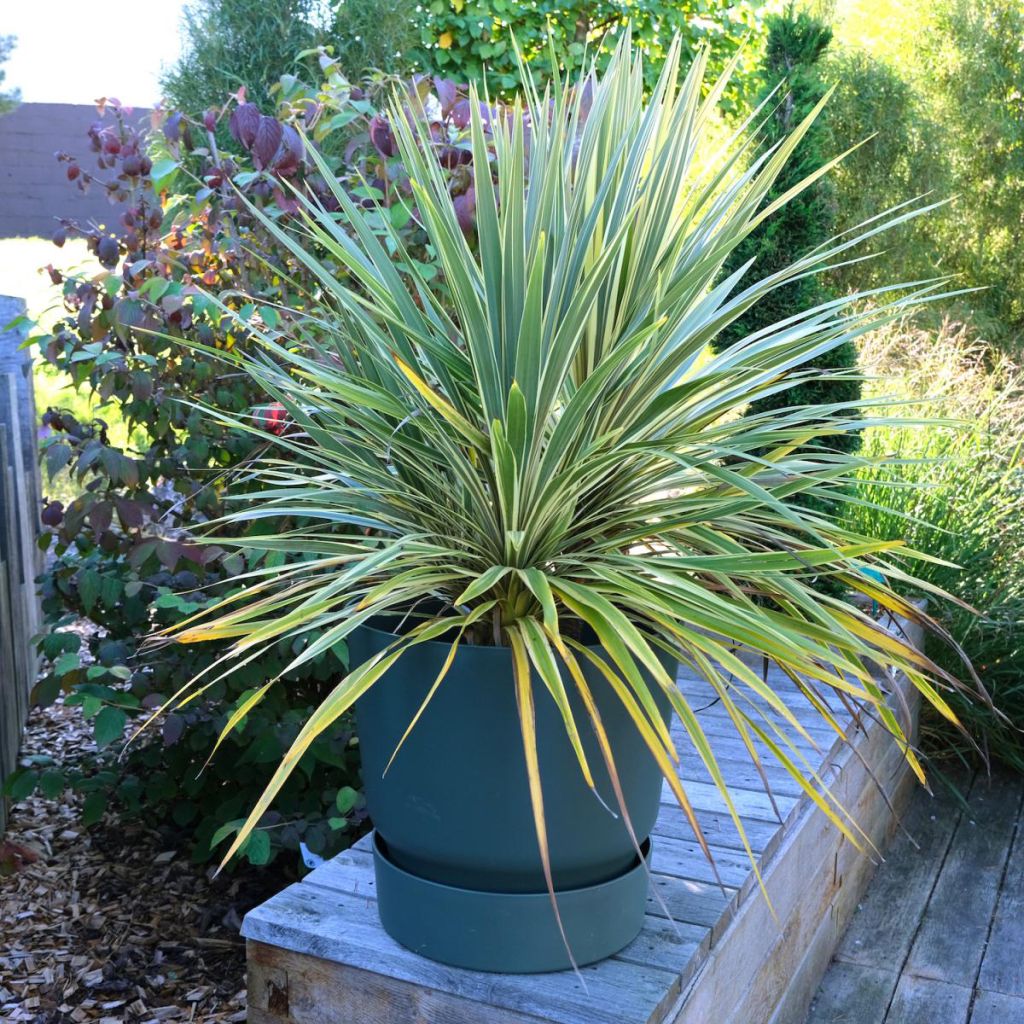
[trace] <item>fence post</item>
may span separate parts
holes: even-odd
[[[43,565],[38,544],[41,489],[37,452],[37,422],[33,392],[32,361],[29,351],[21,348],[27,332],[24,324],[10,325],[25,313],[25,302],[19,298],[0,295],[0,785],[15,767],[21,734],[28,712],[30,691],[36,678],[37,658],[31,639],[42,626],[35,580]],[[0,798],[0,834],[5,826],[5,802]]]

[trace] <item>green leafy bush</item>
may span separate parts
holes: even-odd
[[[70,687],[64,703],[79,706],[84,719],[92,724],[98,750],[95,756],[65,764],[33,762],[24,766],[9,779],[9,793],[17,799],[37,788],[48,797],[67,787],[83,794],[82,824],[93,825],[108,807],[163,825],[187,838],[194,860],[206,860],[221,836],[239,825],[311,709],[327,694],[345,667],[341,649],[319,660],[312,671],[282,677],[260,705],[241,716],[214,756],[222,726],[243,711],[255,693],[284,666],[283,655],[264,657],[234,678],[214,685],[197,701],[165,720],[158,737],[128,748],[127,757],[118,758],[124,736],[178,687],[182,673],[202,672],[212,666],[217,650],[147,658],[134,654],[137,631],[173,623],[205,606],[206,600],[174,591],[188,572],[143,574],[136,597],[151,589],[153,598],[119,599],[106,615],[100,612],[121,584],[118,565],[86,558],[101,587],[89,619],[106,621],[112,628],[86,642],[72,629],[56,628],[40,644],[54,666],[44,687],[59,679]],[[358,748],[349,722],[311,749],[278,809],[244,851],[254,865],[269,863],[283,850],[298,850],[300,842],[317,855],[332,852],[358,834],[365,816],[358,792]],[[63,595],[46,585],[46,610],[52,613],[64,607]],[[226,591],[210,584],[210,572],[202,578],[212,596]],[[58,619],[53,626],[69,625],[68,619]]]
[[[828,91],[819,73],[819,63],[831,40],[831,30],[824,22],[802,11],[767,17],[768,36],[760,74],[763,100],[773,106],[764,126],[755,159],[766,156],[822,101]],[[833,237],[835,233],[835,198],[830,179],[821,177],[775,213],[736,247],[722,271],[723,280],[749,263],[751,267],[736,289],[752,279],[766,278],[781,271]],[[811,375],[804,382],[755,401],[750,410],[755,413],[807,404],[854,403],[860,398],[860,382],[854,375],[858,356],[853,341],[848,341],[801,365],[802,374],[810,369],[822,370],[822,380]],[[718,350],[834,298],[821,274],[803,276],[776,289],[724,330],[715,343]],[[827,163],[830,109],[826,108],[809,130],[793,156],[764,199],[767,207]],[[827,442],[846,451],[854,450],[860,441],[857,432],[848,432]],[[836,371],[850,371],[849,380],[830,372]]]
[[[597,49],[606,63],[627,23],[630,27],[634,43],[645,58],[645,81],[649,87],[656,80],[673,37],[679,34],[687,57],[692,58],[702,44],[710,47],[712,76],[721,71],[746,40],[747,46],[742,56],[748,68],[758,52],[749,37],[759,35],[764,0],[687,0],[678,3],[661,0],[640,4],[611,0],[538,1],[527,5],[511,0],[430,0],[419,9],[421,44],[415,55],[418,63],[425,69],[470,82],[482,83],[485,75],[491,92],[514,93],[524,85],[511,40],[511,33],[538,81],[552,74],[551,52],[561,68],[571,74],[580,70]],[[745,78],[741,74],[734,79],[723,100],[726,109],[737,109],[744,95]]]
[[[222,105],[230,94],[243,90],[243,97],[254,103],[266,114],[276,107],[269,88],[285,74],[312,70],[309,64],[304,68],[297,60],[297,55],[310,51],[324,41],[325,32],[316,26],[317,0],[261,0],[257,12],[251,0],[190,0],[184,11],[182,20],[183,54],[164,75],[161,84],[168,104],[173,109],[200,112],[209,107]]]
[[[869,51],[852,44],[829,60],[828,76],[837,86],[835,121],[837,139],[842,145],[868,140],[836,176],[841,226],[859,223],[864,214],[926,192],[957,198],[941,215],[905,226],[885,253],[863,269],[878,280],[906,279],[932,270],[959,275],[962,284],[986,289],[960,299],[956,314],[970,315],[989,342],[1019,354],[1024,330],[1024,252],[1019,243],[1024,195],[1024,52],[1018,43],[1024,34],[1024,7],[1016,0],[994,0],[983,5],[970,0],[939,0],[915,13],[916,29],[897,42],[874,40]],[[860,268],[851,268],[841,276],[844,287],[864,281]]]
[[[746,71],[756,62],[766,0],[692,0],[638,4],[613,0],[561,3],[545,0],[525,6],[513,0],[435,0],[417,5],[398,0],[343,0],[328,7],[313,0],[277,0],[260,6],[260,17],[254,18],[249,0],[191,0],[184,13],[185,52],[162,80],[171,107],[196,111],[223,103],[225,96],[244,88],[244,96],[268,113],[275,104],[269,88],[282,75],[308,76],[312,53],[324,46],[353,80],[369,72],[403,75],[418,71],[482,85],[485,76],[492,96],[514,94],[523,84],[512,38],[513,32],[521,53],[539,79],[552,74],[552,52],[559,68],[572,74],[583,67],[586,53],[600,52],[604,63],[627,24],[646,59],[645,81],[653,85],[673,37],[679,33],[690,58],[704,45],[710,49],[712,71],[717,74],[736,56]],[[735,75],[722,101],[726,111],[741,111],[747,98],[747,75]]]
[[[244,546],[263,531],[259,523],[234,534],[244,550],[233,555],[189,542],[185,530],[219,515],[256,486],[246,478],[250,462],[274,448],[198,409],[195,403],[265,425],[273,439],[290,429],[281,409],[243,373],[225,373],[221,356],[248,346],[248,324],[281,327],[291,307],[302,308],[321,285],[317,274],[280,247],[273,231],[295,229],[296,194],[336,209],[335,188],[358,202],[375,202],[369,222],[386,240],[403,240],[396,268],[426,283],[437,273],[409,199],[387,122],[376,113],[372,95],[350,86],[333,59],[320,54],[323,80],[315,89],[288,77],[275,88],[279,117],[263,116],[253,104],[232,100],[220,114],[167,114],[151,136],[112,106],[88,133],[98,173],[67,152],[59,156],[74,184],[107,192],[126,204],[119,239],[70,220],[61,225],[54,242],[82,236],[99,263],[74,275],[52,274],[63,295],[64,316],[33,339],[46,360],[78,388],[90,391],[125,424],[129,441],[119,443],[102,417],[85,423],[63,407],[45,411],[44,463],[50,475],[75,481],[73,501],[49,501],[42,512],[50,561],[41,583],[50,630],[39,641],[49,666],[34,695],[42,703],[63,695],[92,722],[100,757],[87,765],[28,767],[12,783],[15,796],[38,783],[49,791],[64,782],[89,791],[86,820],[94,820],[111,798],[124,808],[173,822],[188,834],[196,856],[208,856],[212,835],[252,803],[297,727],[345,667],[345,645],[334,645],[298,672],[281,672],[297,648],[288,642],[250,666],[238,681],[216,679],[218,647],[141,650],[138,643],[154,627],[171,626],[227,591],[230,576],[283,564],[284,555]],[[248,853],[258,863],[303,840],[316,852],[344,841],[362,814],[356,804],[339,809],[336,795],[358,787],[357,762],[347,721],[335,736],[310,753],[280,814]],[[450,192],[471,235],[470,179],[456,122],[465,98],[453,83],[438,82],[445,100],[410,91],[409,102],[429,102],[450,140]],[[193,675],[210,668],[209,685],[155,742],[132,746],[120,763],[110,756],[127,732]],[[241,713],[249,696],[270,680],[278,683],[201,773],[223,727]],[[312,166],[299,141],[300,128],[321,147],[326,169]],[[244,780],[227,787],[229,771],[245,764]],[[230,149],[216,142],[223,121]],[[82,635],[69,627],[84,620],[91,627]],[[320,823],[331,818],[335,828],[326,836]],[[254,210],[275,226],[270,232]]]
[[[944,147],[916,88],[903,71],[866,51],[831,47],[820,64],[824,81],[836,88],[828,104],[826,120],[830,152],[843,152],[856,146],[835,169],[833,180],[836,228],[844,231],[864,222],[880,211],[928,191],[941,198],[952,194]],[[836,269],[831,277],[841,291],[897,279],[907,280],[931,276],[939,272],[933,242],[937,221],[951,215],[948,208],[928,218],[918,218],[895,227],[885,240],[885,253],[873,259]]]
[[[965,275],[969,283],[988,287],[976,300],[1017,334],[1024,329],[1024,249],[1021,245],[1021,212],[1024,208],[1024,46],[1024,6],[1017,0],[990,0],[982,5],[971,0],[943,0],[934,8],[934,25],[926,37],[922,85],[934,99],[934,121],[943,126],[954,189],[960,196],[954,216],[939,223],[939,250],[951,254],[953,266]]]
[[[420,29],[417,19],[416,5],[406,0],[344,0],[336,5],[328,40],[333,53],[342,69],[353,79],[372,70],[396,73],[411,69],[414,61],[413,56],[420,43]]]
[[[989,753],[1021,771],[1024,766],[1024,565],[1024,372],[1005,357],[995,357],[961,325],[945,324],[938,333],[905,327],[875,334],[861,352],[866,371],[893,379],[895,391],[916,400],[905,408],[906,426],[874,427],[865,432],[864,454],[873,460],[887,454],[903,461],[886,465],[873,462],[863,468],[845,513],[852,528],[877,536],[900,540],[943,561],[914,564],[917,577],[956,596],[970,608],[927,593],[932,611],[973,664],[1001,716],[982,704],[949,695],[953,708]],[[933,750],[965,750],[962,736],[935,718],[929,722]],[[951,671],[963,672],[961,661],[948,645],[935,640],[927,653]],[[914,426],[913,419],[923,413],[952,418],[948,428]]]
[[[276,111],[280,80],[289,76],[310,80],[315,78],[317,52],[324,48],[354,82],[369,73],[401,75],[413,70],[424,11],[403,0],[344,0],[328,7],[316,0],[271,0],[260,4],[257,18],[250,0],[191,0],[183,14],[184,51],[180,59],[164,75],[161,82],[168,105],[173,109],[196,112],[224,105],[230,95],[239,94],[266,114]]]

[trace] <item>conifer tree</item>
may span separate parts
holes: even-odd
[[[762,68],[763,96],[775,89],[772,112],[763,130],[762,151],[766,151],[789,134],[810,112],[827,92],[817,65],[833,37],[829,25],[806,12],[796,12],[791,6],[785,13],[767,18],[768,34]],[[733,253],[724,270],[723,277],[753,258],[749,279],[761,279],[786,267],[833,235],[836,217],[833,188],[826,174],[762,224]],[[717,341],[720,348],[798,312],[818,306],[834,296],[820,274],[799,279],[778,288],[727,330]],[[764,201],[767,205],[823,165],[831,154],[826,152],[829,136],[826,105]],[[859,381],[809,381],[752,404],[753,411],[811,403],[857,401],[861,393]],[[800,368],[854,369],[858,358],[855,345],[851,341]],[[834,446],[849,450],[859,446],[859,435],[849,433],[836,437]]]

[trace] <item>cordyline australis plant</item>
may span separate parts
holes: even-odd
[[[365,210],[337,187],[337,214],[299,194],[305,241],[262,221],[321,284],[324,298],[283,332],[254,329],[260,347],[232,356],[285,408],[290,425],[278,442],[287,452],[257,469],[262,485],[227,521],[275,520],[280,532],[245,541],[253,548],[305,553],[301,562],[245,574],[237,593],[174,634],[178,641],[235,640],[215,672],[258,659],[277,641],[320,632],[293,660],[299,666],[380,613],[403,614],[407,628],[388,649],[353,667],[307,722],[227,853],[238,851],[312,741],[421,642],[450,639],[449,666],[462,643],[509,645],[541,862],[551,883],[534,726],[534,701],[555,701],[587,782],[592,778],[579,733],[593,726],[613,782],[616,764],[580,666],[594,662],[631,717],[708,852],[675,766],[681,755],[656,709],[653,689],[663,690],[744,836],[710,741],[659,655],[672,655],[708,678],[756,764],[760,741],[854,844],[863,836],[789,741],[803,729],[785,703],[736,653],[741,646],[763,654],[796,680],[821,715],[842,734],[818,691],[857,703],[884,722],[924,778],[877,676],[898,669],[944,716],[953,717],[939,690],[961,685],[856,607],[811,586],[825,572],[894,613],[923,618],[903,597],[860,571],[870,562],[894,580],[909,580],[900,560],[878,559],[900,545],[854,534],[793,497],[834,494],[862,462],[835,442],[873,420],[840,403],[750,413],[748,403],[805,380],[801,366],[935,294],[937,284],[901,285],[902,299],[882,291],[829,302],[757,331],[710,356],[708,343],[777,287],[845,259],[850,247],[882,229],[879,221],[819,249],[766,279],[743,284],[748,264],[721,281],[720,268],[740,241],[827,167],[768,205],[764,197],[820,107],[785,140],[744,169],[740,161],[755,135],[748,122],[715,161],[704,161],[708,123],[726,80],[702,94],[702,58],[680,80],[676,45],[653,92],[645,100],[642,64],[625,39],[604,75],[573,87],[559,80],[501,109],[474,100],[470,131],[475,176],[475,250],[464,234],[449,194],[429,111],[397,98],[389,116],[420,220],[443,270],[448,300],[395,269],[404,249],[397,231],[380,240]],[[230,718],[232,729],[276,681],[272,678]],[[775,726],[754,712],[750,694],[761,698],[782,720]],[[567,693],[576,688],[591,721],[575,721]],[[904,207],[889,224],[920,211]],[[334,278],[343,267],[354,287]],[[604,654],[584,643],[593,633]]]

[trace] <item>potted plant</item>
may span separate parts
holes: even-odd
[[[273,439],[289,453],[255,469],[265,486],[228,518],[269,520],[271,531],[246,545],[302,559],[240,576],[236,593],[175,635],[179,642],[234,638],[223,672],[289,639],[296,667],[332,645],[348,643],[351,668],[300,732],[227,854],[240,849],[312,741],[355,705],[370,814],[375,823],[379,904],[384,924],[398,940],[431,957],[474,968],[517,971],[557,969],[609,955],[637,934],[645,907],[647,846],[664,778],[708,851],[674,765],[682,757],[701,759],[743,834],[710,740],[674,678],[677,661],[699,671],[716,690],[753,758],[759,744],[777,758],[853,842],[859,839],[844,810],[814,784],[743,697],[757,693],[797,732],[796,719],[739,650],[750,651],[874,711],[919,765],[888,706],[880,672],[899,670],[947,717],[940,689],[959,684],[853,604],[813,586],[826,573],[893,612],[919,619],[923,614],[865,567],[903,582],[912,551],[847,532],[800,495],[832,498],[859,462],[833,441],[864,426],[860,411],[838,403],[751,413],[747,403],[805,380],[802,363],[890,320],[937,292],[933,282],[835,300],[750,335],[711,356],[709,342],[776,287],[840,261],[883,222],[815,251],[778,274],[748,283],[748,265],[721,281],[720,269],[734,247],[790,197],[766,204],[766,192],[812,120],[748,168],[741,162],[753,130],[745,125],[714,162],[707,160],[708,123],[725,81],[702,93],[702,58],[681,78],[677,43],[652,94],[645,96],[641,60],[625,40],[603,74],[526,93],[509,106],[470,102],[465,143],[474,186],[453,204],[445,172],[453,139],[439,137],[431,98],[417,92],[395,99],[388,118],[407,178],[407,213],[418,219],[441,268],[440,285],[428,283],[393,228],[393,212],[332,185],[338,212],[298,195],[303,230],[287,231],[253,211],[322,288],[275,329],[248,321],[259,354],[230,355],[285,412]],[[232,729],[276,681],[272,678],[231,716]]]

